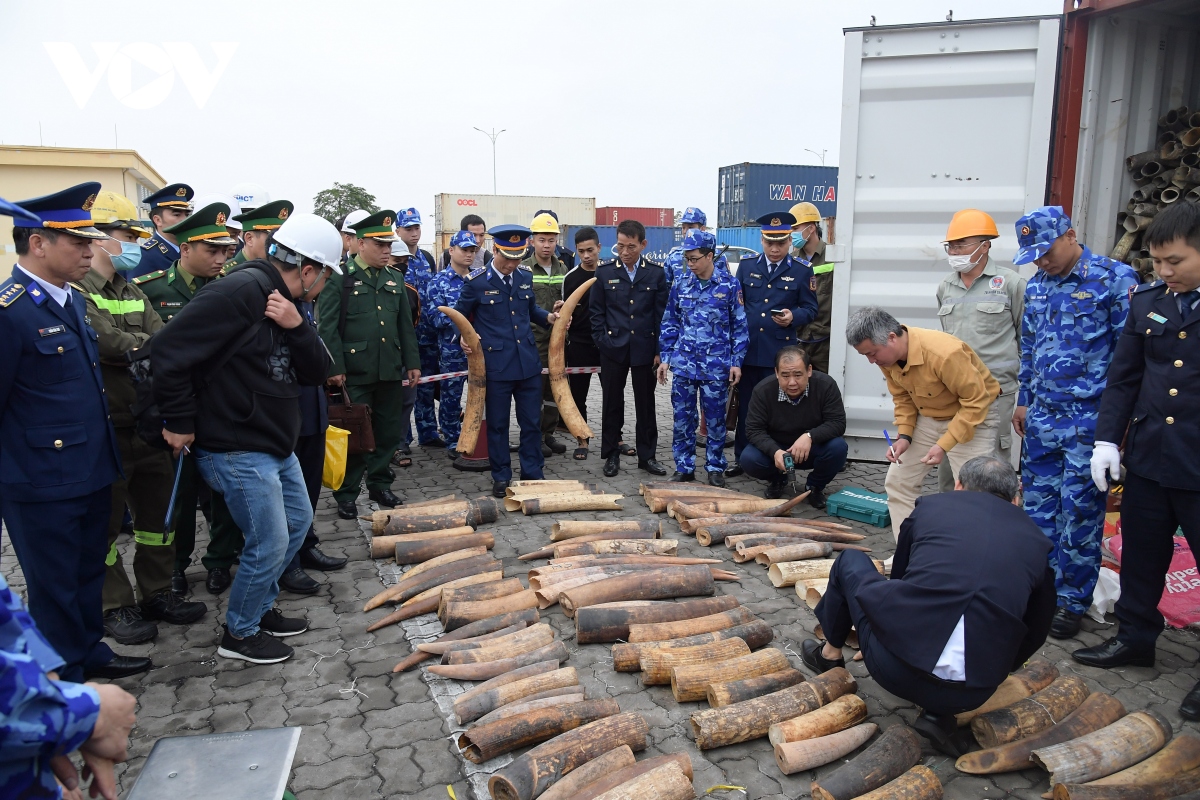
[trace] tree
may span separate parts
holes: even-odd
[[[373,213],[379,210],[375,196],[355,184],[335,182],[332,188],[321,191],[314,198],[314,213],[336,225],[338,219],[344,215],[357,209],[364,209]]]

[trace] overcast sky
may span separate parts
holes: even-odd
[[[434,194],[492,192],[492,145],[476,128],[505,130],[497,144],[498,192],[508,194],[595,197],[598,205],[703,207],[715,223],[718,167],[743,161],[818,164],[822,149],[830,166],[838,163],[844,27],[913,23],[943,20],[952,5],[956,19],[1060,13],[1062,0],[806,0],[529,2],[393,2],[217,0],[103,5],[43,1],[0,6],[0,109],[0,143],[45,145],[134,148],[169,181],[185,181],[200,191],[229,191],[237,181],[258,180],[273,195],[310,211],[314,194],[337,181],[362,185],[388,207],[418,206],[432,235]]]

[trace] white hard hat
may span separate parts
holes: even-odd
[[[398,239],[392,242],[391,247],[391,256],[396,257],[410,257],[411,255],[408,245],[401,240]]]
[[[340,275],[342,271],[339,263],[342,251],[342,241],[340,235],[334,225],[321,217],[306,213],[293,213],[274,233],[272,237],[274,243],[296,254],[316,261]],[[269,255],[287,263],[298,263],[299,259],[294,257],[288,258],[289,254],[276,251]]]
[[[239,204],[242,212],[257,208],[271,201],[271,196],[261,184],[250,182],[241,182],[233,187],[231,194]]]
[[[221,193],[211,192],[195,196],[192,202],[193,209],[201,209],[214,203],[221,203],[231,208],[231,213],[225,223],[226,227],[242,231],[242,224],[233,218],[240,210],[240,206],[233,196]]]
[[[344,233],[355,234],[355,229],[351,226],[370,215],[369,211],[358,209],[348,213],[340,230]]]

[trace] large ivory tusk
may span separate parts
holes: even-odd
[[[570,432],[581,441],[592,438],[594,434],[580,413],[574,401],[565,371],[565,345],[567,326],[577,305],[597,279],[591,278],[580,285],[564,303],[552,328],[549,342],[548,361],[548,372],[551,388],[560,416]]]
[[[467,400],[464,410],[463,424],[456,449],[460,453],[469,456],[474,452],[482,422],[486,395],[486,366],[479,336],[469,321],[458,310],[445,306],[439,306],[438,310],[445,314],[455,325],[459,331],[460,339],[472,350],[468,357]]]

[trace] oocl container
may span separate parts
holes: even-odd
[[[451,232],[459,230],[461,219],[468,214],[475,214],[483,218],[488,228],[502,224],[516,224],[528,226],[537,211],[547,209],[555,211],[561,225],[590,225],[595,223],[596,207],[595,198],[473,194],[437,194],[435,198],[435,230],[439,232]]]

